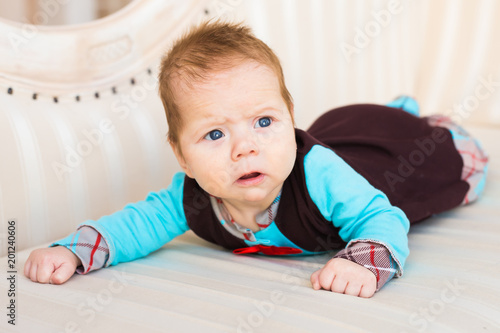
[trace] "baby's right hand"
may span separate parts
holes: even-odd
[[[32,251],[24,266],[24,275],[35,282],[57,284],[61,284],[65,282],[74,274],[77,267],[81,265],[81,260],[72,252],[64,246],[55,246],[57,247],[43,248]]]

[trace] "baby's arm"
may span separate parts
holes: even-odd
[[[177,236],[185,232],[188,228],[183,206],[183,195],[184,173],[177,173],[168,189],[150,193],[146,200],[127,205],[124,209],[108,216],[104,216],[95,221],[87,221],[81,224],[77,232],[52,244],[51,246],[62,245],[54,248],[34,250],[25,265],[25,275],[36,282],[43,282],[62,283],[69,279],[75,272],[83,274],[93,270],[142,257],[158,249]],[[64,263],[64,279],[55,273]],[[51,278],[53,272],[57,278]]]
[[[73,252],[62,246],[56,246],[58,247],[35,249],[37,250],[32,251],[24,266],[24,274],[34,282],[60,284],[64,283],[74,274],[77,267],[81,265],[81,261]]]
[[[330,221],[338,229],[339,235],[347,244],[346,248],[310,278],[314,286],[320,286],[325,289],[332,290],[332,284],[337,292],[337,286],[334,282],[337,276],[341,277],[347,282],[359,284],[360,280],[365,282],[364,275],[369,273],[375,277],[376,282],[374,290],[380,289],[384,283],[395,275],[400,277],[404,263],[408,253],[407,234],[409,226],[409,221],[401,210],[391,205],[385,194],[375,188],[332,151],[320,146],[314,146],[304,160],[304,166],[306,173],[306,183],[311,198],[325,218]],[[347,264],[336,264],[342,262],[340,258],[349,260],[353,264],[359,266],[355,271],[361,271],[361,277],[355,277]],[[366,244],[372,244],[378,249],[372,253],[366,249]],[[365,250],[358,251],[357,246],[365,245]],[[372,263],[373,259],[375,263],[382,262],[382,267]],[[352,289],[348,288],[349,294]]]

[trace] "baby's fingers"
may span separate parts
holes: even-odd
[[[314,290],[318,290],[322,288],[321,287],[319,283],[319,279],[318,277],[322,269],[320,269],[311,274],[310,280]]]
[[[353,296],[360,296],[361,291],[363,287],[363,285],[358,281],[354,279],[352,279],[347,282],[343,292],[345,294]]]
[[[26,275],[29,278],[34,282],[38,282],[37,277],[37,273],[38,267],[37,263],[33,262],[31,262],[29,266],[29,269]]]
[[[29,260],[25,263],[24,268],[24,275],[29,278],[30,278],[31,261]]]
[[[56,270],[54,262],[49,258],[43,258],[38,255],[39,252],[34,251],[30,256],[26,262],[24,268],[24,274],[34,282],[45,283],[50,283],[50,278],[54,271]]]
[[[376,281],[375,283],[371,282],[369,282],[362,285],[359,295],[359,297],[368,298],[372,297],[375,294],[377,286]]]
[[[44,283],[49,283],[49,280],[51,276],[54,271],[54,267],[52,263],[41,263],[36,266],[36,278],[35,282]]]
[[[330,290],[337,293],[346,293],[347,288],[349,284],[349,281],[341,274],[337,274],[333,280],[330,288],[327,288]]]
[[[331,290],[333,281],[334,281],[335,277],[335,272],[332,270],[324,267],[319,270],[313,273],[311,277],[311,281],[315,290],[323,289],[327,290]]]
[[[24,268],[24,274],[34,282],[48,283],[54,269],[52,264],[48,264],[38,263],[34,261],[27,261]]]
[[[50,277],[49,283],[54,284],[61,284],[67,281],[75,272],[75,266],[70,263],[62,263],[53,273]]]

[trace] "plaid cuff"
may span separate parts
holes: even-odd
[[[469,189],[462,203],[467,204],[476,201],[482,193],[484,189],[489,161],[488,155],[481,146],[480,142],[474,138],[462,127],[452,121],[449,117],[442,115],[434,115],[426,118],[428,122],[431,126],[437,126],[446,128],[451,132],[454,144],[457,150],[461,156],[463,161],[463,166],[461,178],[469,184]]]
[[[51,244],[50,247],[58,245],[64,246],[73,252],[82,262],[82,266],[77,267],[76,273],[81,274],[85,274],[91,271],[105,267],[106,262],[109,257],[109,248],[104,238],[94,228],[86,226],[81,226],[76,232],[71,234],[65,238]]]
[[[397,271],[397,265],[395,261],[392,257],[388,249],[384,245],[376,243],[366,242],[357,242],[338,252],[333,258],[343,258],[354,262],[368,269],[375,274],[377,282],[377,291],[381,289],[383,285],[393,277]]]

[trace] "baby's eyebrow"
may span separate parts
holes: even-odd
[[[196,132],[204,131],[210,129],[211,127],[215,127],[231,122],[231,119],[227,119],[225,116],[215,115],[205,115],[202,120],[196,120]],[[280,114],[284,112],[284,108],[276,105],[262,104],[252,109],[243,116],[246,118],[252,118],[266,114],[271,113],[276,113]]]
[[[256,109],[255,113],[258,114],[267,112],[271,111],[272,112],[277,112],[282,113],[284,108],[272,105],[267,105],[265,106],[256,108]]]
[[[224,124],[229,120],[225,119],[220,118],[222,117],[215,118],[215,117],[208,116],[203,118],[204,119],[200,121],[196,121],[196,126],[195,124],[196,132],[200,132],[205,131],[212,127],[216,127],[220,125]]]

